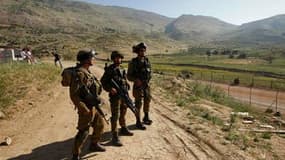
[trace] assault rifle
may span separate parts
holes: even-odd
[[[126,87],[120,87],[117,82],[113,79],[111,79],[111,82],[112,84],[115,88],[116,89],[119,96],[126,104],[130,110],[134,113],[137,118],[138,115],[138,111],[133,102],[130,98],[128,92],[128,91]]]
[[[97,111],[103,118],[108,125],[109,125],[109,123],[107,119],[106,120],[106,116],[102,110],[100,106],[102,105],[102,102],[100,98],[96,96],[93,95],[85,85],[83,85],[80,89],[82,97],[83,97],[83,101],[87,106],[88,108],[95,107],[95,108]]]
[[[103,118],[108,125],[109,125],[109,122],[106,118],[106,114],[104,114],[104,113],[101,108],[101,106],[100,108],[101,102],[99,105],[95,105],[95,107],[98,112]]]

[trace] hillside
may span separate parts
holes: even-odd
[[[2,0],[0,22],[0,41],[1,45],[9,45],[21,47],[25,45],[29,45],[35,47],[39,50],[55,47],[60,48],[64,47],[69,49],[68,52],[84,47],[93,48],[99,48],[104,51],[108,51],[117,48],[129,48],[135,43],[146,40],[155,50],[158,45],[155,43],[159,39],[162,44],[175,46],[176,42],[171,41],[165,36],[158,33],[164,33],[164,26],[169,23],[172,19],[153,13],[126,8],[118,7],[112,7],[96,5],[80,2],[61,0],[56,1],[54,0],[28,0],[24,1],[10,0]],[[163,50],[159,48],[158,50]]]
[[[166,32],[171,38],[179,40],[183,40],[202,41],[207,41],[211,40],[218,35],[224,33],[232,31],[236,28],[236,26],[222,21],[212,17],[201,16],[187,15],[183,15],[173,21],[166,26]]]
[[[236,31],[223,35],[222,39],[225,41],[238,43],[244,46],[245,45],[262,45],[266,44],[270,45],[274,44],[275,45],[280,45],[284,44],[285,40],[285,15],[280,15],[272,17],[244,24],[238,27]]]
[[[116,49],[125,53],[126,55],[131,56],[131,46],[138,42],[145,41],[148,45],[150,54],[172,53],[198,44],[215,45],[217,44],[226,47],[232,45],[242,47],[268,44],[281,45],[285,40],[285,16],[281,15],[250,23],[238,26],[227,23],[213,17],[188,15],[183,15],[175,19],[166,17],[158,14],[129,8],[112,6],[104,6],[70,0],[27,0],[23,1],[15,0],[1,0],[0,13],[0,46],[23,47],[30,46],[36,54],[45,53],[55,48],[67,58],[72,59],[79,48],[95,48],[103,57],[107,57],[111,51]]]

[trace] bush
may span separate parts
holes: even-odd
[[[242,53],[238,55],[237,58],[240,59],[246,59],[247,57],[248,56],[244,53]]]

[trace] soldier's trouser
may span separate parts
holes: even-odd
[[[86,141],[88,137],[89,133],[89,131],[90,125],[93,129],[93,133],[91,137],[91,143],[98,143],[100,140],[102,133],[103,133],[104,125],[103,119],[99,113],[95,111],[97,110],[93,106],[92,110],[92,114],[89,115],[85,115],[79,112],[78,113],[79,117],[78,122],[78,127],[77,125],[78,132],[75,138],[72,154],[78,155],[81,153],[81,149],[83,145]]]
[[[142,99],[143,101],[143,112],[149,112],[150,108],[151,96],[151,91],[150,86],[149,86],[144,89],[137,88],[133,87],[133,95],[135,98],[135,105],[138,110],[139,114],[138,112],[138,117],[140,120],[140,112],[142,105]]]
[[[126,127],[126,123],[125,116],[127,111],[127,107],[126,105],[121,99],[117,98],[110,98],[111,110],[112,115],[111,120],[111,131],[114,133],[118,131],[117,126],[117,122],[119,118],[119,123],[121,127]]]

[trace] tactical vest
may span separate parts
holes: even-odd
[[[126,86],[127,84],[126,76],[126,72],[124,68],[120,67],[117,67],[113,64],[112,64],[106,68],[106,71],[109,72],[110,76],[111,74],[111,78],[112,78],[120,85]]]
[[[137,57],[133,59],[132,58],[132,62],[134,71],[134,77],[135,77],[143,81],[149,82],[151,78],[151,66],[149,61],[147,57],[146,57],[142,60],[141,60]]]
[[[99,96],[97,95],[101,94],[102,90],[102,88],[101,84],[97,78],[92,74],[88,71],[86,69],[86,71],[81,69],[80,67],[79,70],[79,71],[83,72],[85,75],[87,79],[86,86],[89,90],[94,96]]]
[[[69,89],[70,93],[70,97],[74,104],[78,103],[78,98],[80,98],[86,105],[87,103],[91,105],[87,105],[89,106],[93,105],[91,106],[97,105],[99,104],[98,99],[99,96],[102,91],[102,87],[100,82],[96,79],[96,77],[87,70],[78,66],[76,67],[79,67],[74,70],[75,73],[71,80],[70,86]],[[83,73],[84,74],[79,74],[79,73]]]

